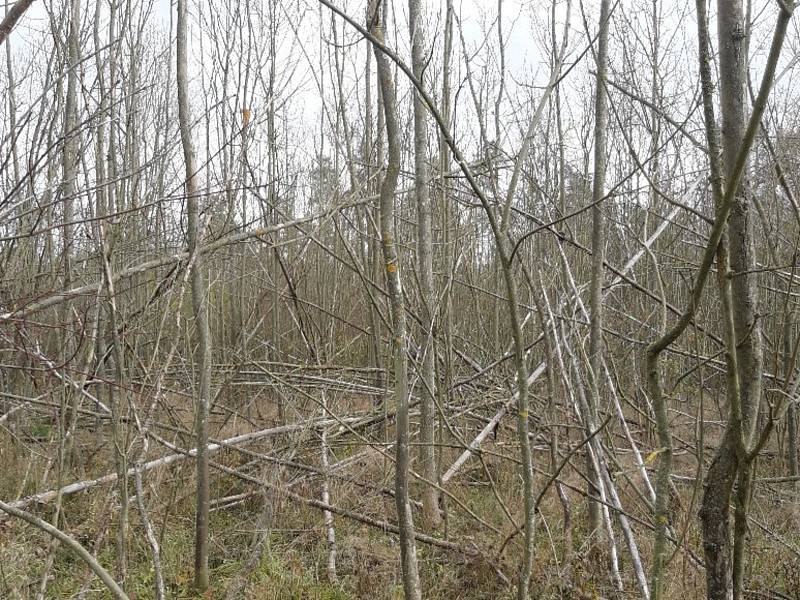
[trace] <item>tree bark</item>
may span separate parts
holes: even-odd
[[[710,43],[706,25],[707,13],[705,0],[697,0],[700,47],[700,64],[706,125],[716,211],[714,230],[722,230],[727,225],[727,240],[722,237],[717,252],[718,285],[723,309],[727,371],[728,419],[725,432],[707,473],[700,512],[706,567],[707,597],[711,600],[729,600],[742,598],[748,503],[752,479],[752,466],[758,448],[752,448],[761,393],[761,346],[759,325],[756,320],[755,274],[745,265],[753,264],[751,220],[747,214],[747,200],[739,186],[746,168],[748,154],[766,105],[791,14],[789,5],[779,4],[779,14],[761,87],[748,122],[745,115],[746,51],[746,29],[742,0],[718,0],[718,33],[720,44],[720,78],[722,121],[722,164],[718,166],[719,154],[711,94],[713,87],[710,72]],[[736,482],[735,516],[732,551],[729,507]],[[740,271],[730,281],[729,270]]]
[[[788,407],[786,416],[787,424],[787,436],[786,440],[787,446],[787,461],[789,469],[789,475],[796,478],[798,474],[797,419],[795,402],[791,402]],[[793,317],[793,313],[786,316],[786,320],[784,325],[783,346],[784,373],[787,383],[794,374],[796,358],[793,354],[792,345]]]
[[[605,193],[606,165],[607,94],[606,87],[610,0],[602,0],[601,4],[598,40],[595,104],[594,141],[594,161],[592,199],[592,273],[590,289],[589,379],[591,390],[589,409],[590,422],[588,429],[597,427],[597,418],[600,401],[600,391],[602,348],[604,265],[605,255],[605,218],[601,201]],[[602,531],[601,505],[595,501],[589,500],[589,535],[593,538],[592,545],[597,548],[597,538]],[[599,497],[599,476],[593,469],[589,468],[588,492],[590,496]]]
[[[393,330],[391,338],[395,383],[394,398],[396,409],[396,440],[395,497],[400,536],[401,562],[403,585],[406,600],[421,600],[422,596],[418,569],[412,512],[409,497],[409,420],[407,366],[407,333],[405,309],[395,231],[394,199],[400,170],[400,148],[395,91],[388,57],[377,47],[375,53],[384,112],[388,150],[387,166],[380,190],[381,242],[389,292]],[[384,29],[379,15],[378,2],[373,1],[368,19],[371,34],[382,43],[384,39]]]
[[[424,103],[419,94],[414,94],[414,152],[415,190],[418,225],[417,256],[421,301],[422,339],[419,345],[422,359],[421,380],[422,386],[420,438],[419,453],[420,474],[429,481],[437,481],[435,450],[436,417],[435,402],[436,393],[433,307],[434,301],[432,227],[432,214],[430,194],[430,176],[428,164],[427,118]],[[424,79],[425,57],[425,40],[419,0],[409,0],[409,13],[412,48],[412,69],[415,76],[421,83]],[[430,527],[436,527],[441,519],[437,489],[431,486],[425,486],[422,497],[423,507],[423,521]]]
[[[11,32],[18,21],[32,4],[34,0],[18,0],[6,13],[2,22],[0,22],[0,45],[2,45]]]
[[[207,451],[207,422],[209,410],[211,359],[211,344],[205,281],[200,251],[199,194],[196,176],[197,172],[195,153],[190,128],[187,45],[188,25],[187,0],[177,0],[177,60],[176,69],[178,96],[178,114],[185,169],[185,184],[187,215],[187,239],[191,263],[191,294],[198,339],[198,348],[195,363],[196,381],[195,422],[197,481],[195,532],[195,588],[203,593],[209,586],[208,562],[209,512],[209,471]]]

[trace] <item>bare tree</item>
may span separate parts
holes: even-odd
[[[608,125],[607,108],[607,91],[606,87],[608,52],[608,37],[610,14],[610,0],[602,0],[600,7],[599,27],[596,58],[597,69],[596,76],[594,126],[594,160],[592,186],[592,272],[590,291],[589,377],[591,385],[591,399],[588,416],[590,420],[588,427],[593,430],[598,426],[598,414],[601,398],[601,373],[603,317],[602,296],[606,240],[604,210],[602,204],[605,194],[606,164],[606,129]],[[597,501],[589,500],[589,536],[601,536],[601,506]],[[598,497],[600,486],[598,472],[591,481],[588,490],[591,497]],[[598,539],[591,543],[596,547],[601,543]]]
[[[435,450],[436,415],[435,402],[436,397],[434,327],[434,300],[432,225],[432,209],[431,205],[427,123],[426,109],[420,94],[414,94],[414,161],[418,227],[417,240],[417,255],[423,327],[420,348],[422,359],[422,371],[421,375],[422,391],[419,459],[421,475],[429,481],[437,481]],[[425,56],[425,39],[420,0],[409,0],[409,13],[412,48],[412,67],[414,76],[424,84]],[[423,520],[431,527],[437,526],[440,520],[438,493],[433,486],[425,486],[423,494]]]
[[[698,21],[684,6],[651,0],[537,5],[523,2],[370,2],[366,9],[320,0],[317,11],[292,0],[180,1],[175,14],[148,0],[28,3],[9,1],[4,16],[20,12],[0,70],[0,504],[27,514],[0,511],[0,597],[90,596],[106,561],[122,593],[185,594],[260,597],[275,590],[301,596],[365,595],[438,598],[618,596],[744,598],[751,588],[791,596],[792,506],[797,499],[798,297],[798,184],[796,59],[777,55],[797,43],[786,2],[718,2],[710,16],[706,0],[697,0]],[[572,8],[582,8],[584,36],[573,35]],[[746,80],[748,71],[764,73],[757,94]],[[698,49],[699,90],[689,75]],[[195,538],[195,557],[181,542]]]
[[[394,377],[394,395],[397,434],[395,456],[395,500],[399,523],[402,571],[405,596],[406,600],[420,600],[422,596],[417,560],[413,518],[409,497],[409,424],[407,356],[408,346],[405,307],[395,227],[394,197],[400,170],[400,151],[395,92],[389,60],[381,47],[376,47],[375,55],[383,110],[385,117],[386,137],[388,149],[386,168],[380,190],[381,243],[390,299],[392,323],[391,340]],[[368,12],[367,22],[374,40],[380,43],[384,41],[384,29],[382,17],[386,8],[382,10],[379,2],[373,1]]]
[[[197,385],[195,399],[195,436],[197,451],[197,483],[195,541],[195,588],[202,593],[209,586],[208,555],[209,529],[209,467],[207,453],[207,425],[210,397],[211,343],[208,315],[206,283],[200,254],[202,225],[199,214],[200,193],[197,181],[197,166],[191,132],[191,119],[189,102],[188,65],[188,12],[186,0],[179,0],[177,5],[176,70],[178,97],[178,114],[185,169],[185,182],[188,248],[191,258],[191,285],[195,324],[198,338],[198,348],[195,367]]]

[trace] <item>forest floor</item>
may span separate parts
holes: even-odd
[[[327,574],[328,548],[322,513],[276,490],[258,490],[252,483],[218,472],[212,480],[211,547],[211,589],[201,597],[193,594],[194,467],[190,460],[146,472],[145,485],[149,517],[159,542],[168,598],[233,598],[335,600],[355,599],[390,600],[402,598],[397,535],[341,516],[335,516],[337,582],[330,582]],[[481,461],[472,459],[446,488],[459,500],[446,499],[446,521],[436,530],[425,529],[417,519],[418,531],[448,539],[465,549],[465,553],[417,543],[425,598],[434,600],[514,598],[513,576],[522,552],[519,534],[498,553],[504,542],[521,518],[522,498],[517,463],[504,457],[516,457],[513,429],[508,425],[484,446]],[[561,476],[572,522],[569,567],[565,568],[565,510],[553,486],[543,496],[537,521],[535,562],[531,598],[639,598],[620,533],[616,532],[626,593],[615,592],[602,548],[599,561],[588,549],[585,530],[586,502],[579,492],[587,486],[575,469],[567,468]],[[35,598],[44,572],[48,570],[45,598],[104,598],[109,597],[83,563],[64,547],[55,548],[45,534],[21,522],[0,517],[0,598]],[[761,484],[753,500],[746,584],[753,598],[800,598],[800,505],[786,494],[786,484],[777,490]],[[331,440],[332,461],[359,454],[360,459],[329,484],[332,504],[379,521],[395,522],[394,498],[375,488],[393,488],[391,463],[377,443],[368,447],[350,435],[338,435]],[[9,500],[56,486],[52,457],[56,455],[52,423],[39,419],[18,421],[0,443],[0,461],[8,467],[0,473],[0,497]],[[64,498],[58,526],[96,554],[111,572],[115,564],[116,499],[113,486],[106,485]],[[212,459],[306,498],[320,498],[321,477],[254,459],[229,448]],[[675,528],[695,553],[702,554],[696,517],[699,498],[693,482],[696,460],[688,452],[678,452],[676,490],[672,500]],[[112,461],[107,426],[92,430],[88,422],[79,435],[65,484],[106,474]],[[136,599],[153,598],[154,569],[135,501],[131,502],[126,592]],[[634,464],[624,464],[626,454],[622,452],[616,475],[646,566],[650,549],[649,516]],[[682,549],[672,556],[667,597],[688,600],[704,598],[704,573]],[[319,448],[312,433],[305,432],[248,446],[248,450],[285,457],[306,464],[318,464]],[[248,423],[220,418],[213,437],[225,437],[253,429]],[[537,492],[548,481],[549,451],[541,446],[536,452]],[[46,520],[53,519],[53,503],[28,508]],[[449,465],[459,452],[455,445],[443,445],[442,464]],[[174,419],[189,423],[189,411],[174,407]],[[760,476],[768,476],[771,469],[761,461]],[[572,462],[581,467],[584,459],[577,453]]]

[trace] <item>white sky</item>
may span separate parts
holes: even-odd
[[[291,93],[289,114],[293,149],[311,159],[319,146],[319,121],[324,102],[332,106],[332,94],[320,95],[317,82],[320,78],[330,90],[331,69],[319,72],[319,4],[314,0],[278,0],[281,21],[278,76],[283,76],[281,94]],[[503,27],[506,44],[506,89],[500,116],[505,152],[515,152],[521,131],[530,115],[530,102],[541,94],[540,86],[548,79],[547,55],[543,50],[550,12],[549,0],[503,0]],[[458,92],[458,124],[455,132],[466,146],[475,148],[478,128],[470,92],[465,82],[464,51],[468,55],[478,91],[483,83],[487,96],[481,99],[492,111],[497,87],[498,44],[496,26],[497,0],[453,0],[463,28],[466,50],[456,38],[453,63],[461,71],[455,72],[453,84]],[[665,110],[680,120],[684,117],[697,85],[694,10],[693,0],[659,1],[662,17],[662,64],[659,70],[666,95]],[[623,0],[614,15],[611,44],[612,75],[623,83],[648,89],[650,73],[642,57],[647,41],[652,0]],[[574,157],[586,146],[580,125],[590,111],[593,91],[590,73],[593,63],[589,54],[562,84],[567,119],[572,125],[567,137]],[[37,43],[48,27],[45,6],[53,4],[59,9],[66,0],[37,0],[12,35],[13,47],[19,63],[42,58],[26,46]],[[363,102],[363,54],[365,46],[353,29],[340,26],[340,43],[352,44],[345,59],[345,89],[350,91],[346,98],[353,119],[360,118],[359,102]],[[754,11],[756,25],[751,50],[754,55],[751,65],[757,79],[774,17],[774,0],[762,0]],[[198,15],[210,9],[209,0],[188,0],[193,21],[192,36],[194,67],[195,111],[203,108],[200,100],[199,35],[205,35],[197,25]],[[444,0],[425,0],[428,43],[441,53]],[[392,5],[397,24],[397,39],[390,23],[389,42],[404,57],[408,57],[407,1],[393,0]],[[587,41],[580,0],[572,0],[569,63],[585,48]],[[153,13],[148,23],[167,31],[170,18],[170,0],[153,0]],[[589,31],[595,31],[599,0],[583,0]],[[364,15],[364,0],[337,0],[351,15]],[[799,49],[796,18],[787,47],[785,65]],[[409,96],[409,83],[398,77],[401,101]],[[322,8],[326,39],[330,39],[330,12]],[[794,71],[789,71],[782,83],[788,90],[794,86]],[[566,0],[558,1],[558,19],[564,19]],[[490,139],[494,138],[493,116],[487,122]],[[250,107],[256,120],[261,108],[257,103]],[[794,94],[777,94],[778,101],[794,98]],[[86,1],[84,11],[94,12],[94,2]],[[296,37],[287,23],[288,18],[298,28]],[[430,63],[438,70],[438,53]],[[286,65],[295,65],[289,78]],[[408,110],[409,103],[404,101],[400,110]],[[242,107],[228,106],[232,112]],[[210,40],[204,39],[204,45],[209,48]]]

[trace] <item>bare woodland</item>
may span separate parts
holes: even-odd
[[[6,0],[0,27],[0,598],[353,598],[800,599],[800,479],[797,405],[800,398],[800,228],[798,134],[800,32],[791,0],[542,0]]]

